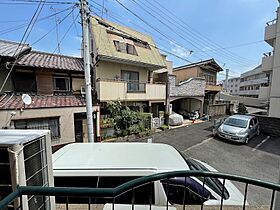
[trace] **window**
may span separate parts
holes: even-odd
[[[18,120],[14,121],[14,125],[16,129],[47,129],[51,131],[51,137],[52,141],[54,141],[60,138],[59,119],[60,118],[39,118],[41,119],[36,119]]]
[[[139,177],[98,177],[74,176],[76,177],[70,176],[72,177],[54,177],[54,183],[55,187],[79,187],[102,188],[114,188],[129,181],[130,181],[135,179]],[[134,192],[135,196],[134,204],[151,204],[155,204],[155,194],[154,183],[150,183],[137,187]],[[115,202],[119,204],[131,204],[133,192],[132,191],[128,191],[115,198]],[[97,204],[112,203],[112,199],[108,198],[92,198],[91,202]],[[89,202],[88,198],[69,197],[69,203],[87,203]],[[55,201],[58,203],[65,203],[66,199],[64,198],[59,198]]]
[[[120,42],[115,40],[114,41],[113,40],[115,47],[118,52],[126,53],[129,54],[134,55],[138,55],[136,51],[135,46],[131,44],[123,42]]]
[[[54,91],[63,92],[69,92],[70,90],[70,79],[67,77],[54,77]]]
[[[36,78],[34,73],[26,72],[15,72],[13,75],[13,79],[14,87],[16,92],[36,92]]]
[[[122,69],[121,74],[121,79],[125,81],[127,81],[127,92],[145,92],[145,84],[143,83],[140,84],[139,81],[139,72],[129,71],[123,71]]]

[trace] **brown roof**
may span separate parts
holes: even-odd
[[[19,46],[19,43],[5,40],[0,40],[0,57],[5,57],[16,58],[18,55],[31,50],[31,47],[27,44],[23,44]]]
[[[20,95],[14,95],[6,94],[8,95],[4,95],[0,96],[0,110],[11,110],[24,108],[26,109],[47,108],[71,107],[82,107],[86,106],[86,99],[79,95],[64,95],[46,96],[42,96],[34,95],[36,96],[31,96],[33,102],[29,105],[24,105],[22,99]]]
[[[210,67],[210,70],[217,71],[217,72],[222,71],[223,71],[222,67],[220,67],[218,63],[212,58],[213,59],[210,59],[198,62],[185,65],[173,68],[173,71],[182,70],[190,68],[195,66],[208,67],[206,66]]]
[[[31,51],[31,52],[25,55],[24,55],[18,60],[17,65],[22,66],[34,67],[41,68],[52,69],[61,70],[82,71],[83,71],[83,59],[81,58],[62,55],[36,51]]]

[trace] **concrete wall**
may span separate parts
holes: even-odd
[[[248,106],[257,107],[262,107],[266,104],[267,100],[263,99],[253,98],[249,97],[235,96],[230,95],[221,93],[220,92],[219,99],[222,99],[226,101],[238,100],[241,103],[243,103]]]
[[[173,75],[169,75],[169,96],[172,97],[177,97],[181,96],[185,97],[198,96],[204,96],[205,84],[206,84],[204,79],[200,78],[192,78],[177,85],[176,84],[176,77]]]
[[[86,108],[84,107],[64,107],[60,108],[56,108],[36,109],[26,109],[22,111],[18,110],[0,110],[0,128],[11,125],[10,124],[11,120],[19,120],[36,118],[40,118],[59,117],[60,131],[60,135],[61,135],[60,139],[54,142],[53,141],[53,145],[59,144],[63,144],[76,141],[75,140],[74,123],[74,113],[79,113],[86,112]],[[11,112],[16,112],[15,116],[11,118]],[[94,108],[95,111],[98,108]]]
[[[250,114],[257,117],[259,121],[260,125],[260,131],[264,133],[271,136],[280,136],[280,118],[274,117],[265,116],[256,114]]]
[[[177,76],[176,77],[176,82],[178,83],[182,81],[187,80],[187,79],[195,77],[199,77],[199,73],[200,69],[199,67],[192,67],[187,69],[177,70],[173,71],[173,75]]]
[[[121,70],[132,71],[140,72],[139,73],[139,81],[142,82],[147,82],[148,80],[148,71],[150,71],[146,68],[143,68],[135,66],[122,64],[118,63],[106,62],[101,61],[98,64],[97,68],[96,66],[96,79],[100,78],[101,79],[114,79],[118,78],[121,79]]]
[[[200,110],[202,106],[202,102],[198,100],[194,99],[190,99],[192,98],[188,99],[182,99],[180,106],[181,110],[187,111],[188,112]]]
[[[9,71],[4,65],[0,65],[0,89],[3,83],[4,83],[4,81],[6,78]],[[13,86],[12,82],[11,77],[9,77],[2,91],[1,93],[0,91],[0,94],[5,92],[6,91],[11,91],[13,90]]]
[[[226,104],[210,104],[212,105],[208,105],[208,114],[212,117],[225,115],[226,113]]]

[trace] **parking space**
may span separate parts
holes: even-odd
[[[171,145],[193,158],[201,160],[216,168],[218,171],[252,177],[259,179],[277,183],[279,175],[280,153],[280,138],[270,137],[266,135],[262,134],[251,139],[247,145],[240,144],[217,138],[212,136],[212,121],[204,123],[158,133],[153,136],[153,141],[156,142],[166,143]],[[249,187],[249,195],[248,200],[250,204],[267,205],[269,204],[271,196],[271,192],[253,187]],[[244,192],[244,184],[236,184],[240,191]]]

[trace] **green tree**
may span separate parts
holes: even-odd
[[[238,114],[244,114],[248,113],[247,109],[244,103],[239,103],[238,110]]]

